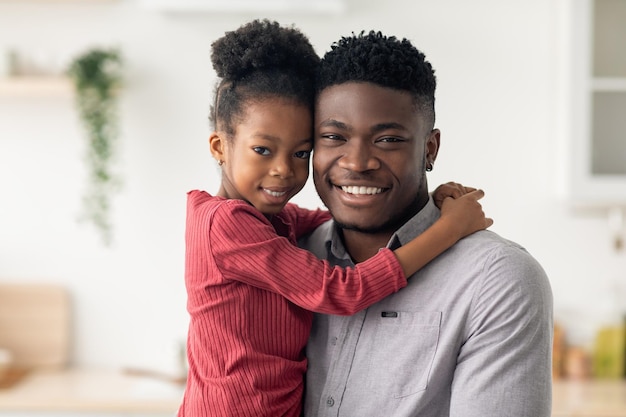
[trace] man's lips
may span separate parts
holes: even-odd
[[[338,186],[342,191],[348,194],[355,195],[374,195],[382,193],[385,189],[380,187],[366,186],[356,186],[352,185],[350,186]]]

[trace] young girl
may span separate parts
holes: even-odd
[[[481,191],[473,191],[461,196],[452,185],[447,192],[459,198],[443,201],[441,219],[418,238],[393,252],[385,247],[373,258],[347,270],[335,267],[296,247],[296,239],[331,218],[327,212],[304,210],[288,202],[306,183],[312,148],[312,117],[314,74],[319,59],[306,37],[297,30],[266,21],[252,21],[213,43],[212,61],[220,80],[210,116],[216,130],[210,136],[210,149],[222,171],[221,185],[216,197],[200,191],[189,192],[186,237],[186,281],[190,319],[188,338],[189,370],[185,394],[179,412],[179,417],[234,416],[300,416],[306,360],[304,352],[314,312],[351,315],[407,285],[405,279],[464,236],[489,226],[478,201],[483,195]]]

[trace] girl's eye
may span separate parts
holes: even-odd
[[[311,151],[305,150],[301,151],[299,151],[294,154],[295,157],[301,159],[307,159],[310,157],[311,153]]]
[[[266,156],[270,154],[269,148],[258,146],[252,148],[254,152],[255,152],[263,156]]]

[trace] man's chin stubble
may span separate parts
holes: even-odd
[[[344,223],[340,221],[335,220],[338,227],[343,230],[348,230],[366,234],[371,234],[394,233],[415,215],[421,208],[417,208],[418,206],[419,197],[417,195],[416,198],[397,216],[388,219],[383,223],[366,227],[362,227],[357,224]]]
[[[384,223],[379,225],[375,225],[367,227],[362,227],[355,224],[351,224],[336,222],[337,225],[340,229],[354,231],[359,233],[368,234],[372,234],[393,233],[405,224],[411,216],[407,218],[403,217],[399,217],[390,219]]]

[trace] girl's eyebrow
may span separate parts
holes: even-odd
[[[252,136],[256,138],[273,142],[278,142],[282,141],[278,137],[271,135],[261,133],[257,133]],[[298,145],[308,143],[313,141],[312,137],[306,137],[308,138],[303,138],[298,144]]]
[[[257,132],[252,135],[252,137],[273,141],[277,141],[279,138],[275,136],[267,134],[261,132]]]

